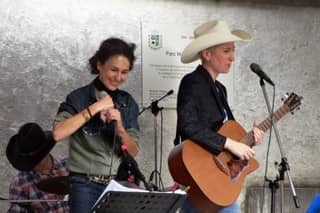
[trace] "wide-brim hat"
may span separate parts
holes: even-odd
[[[203,24],[198,27],[194,30],[194,40],[190,43],[187,46],[183,51],[181,57],[181,63],[190,63],[198,59],[200,51],[204,50],[210,47],[220,44],[236,41],[247,41],[251,40],[251,35],[247,32],[243,30],[237,29],[231,31],[228,26],[226,22],[218,20],[214,20]]]
[[[17,134],[13,135],[10,139],[6,149],[6,154],[9,161],[13,166],[15,168],[21,171],[30,171],[48,154],[55,144],[51,131],[43,131],[39,125],[35,123],[27,123],[21,126]]]

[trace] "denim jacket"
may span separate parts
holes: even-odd
[[[113,146],[114,128],[112,123],[109,124],[103,123],[99,116],[99,112],[97,114],[68,138],[70,144],[69,151],[69,170],[75,172],[79,172],[98,175],[109,175],[109,170],[112,153],[120,151],[119,150],[120,141],[116,142],[115,147]],[[80,112],[97,101],[93,81],[91,83],[81,88],[75,90],[69,94],[64,102],[60,106],[55,121],[58,122],[70,117]],[[115,106],[119,109],[124,127],[130,136],[137,142],[138,140],[138,132],[139,128],[138,121],[138,117],[139,109],[137,104],[130,94],[122,90],[119,90],[115,102]],[[112,169],[114,172],[119,164],[117,157],[116,162]]]

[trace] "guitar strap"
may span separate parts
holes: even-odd
[[[234,117],[227,101],[227,96],[225,91],[220,84],[220,83],[216,82],[218,83],[215,83],[215,85],[218,95],[219,99],[223,106],[222,106],[224,110],[225,115],[226,113],[227,120],[234,120]]]
[[[174,140],[174,144],[175,146],[181,143],[181,137],[179,133],[178,132],[178,127],[176,127],[176,135]]]

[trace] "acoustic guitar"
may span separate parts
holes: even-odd
[[[190,186],[188,193],[188,199],[192,204],[203,212],[214,212],[235,202],[240,193],[242,186],[247,175],[257,169],[259,166],[258,162],[253,158],[247,161],[241,160],[226,150],[217,155],[213,154],[196,143],[190,140],[186,140],[174,147],[170,152],[168,161],[170,173],[175,181],[185,186]],[[245,144],[251,147],[254,145],[254,138],[252,130],[248,133],[235,121],[231,120],[224,123],[217,133]],[[302,98],[293,93],[291,93],[280,108],[258,125],[258,127],[265,132],[272,126],[272,121],[276,122],[289,112],[293,112],[301,103]]]

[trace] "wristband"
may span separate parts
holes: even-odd
[[[89,115],[90,119],[92,118],[92,114],[88,106],[86,109]]]

